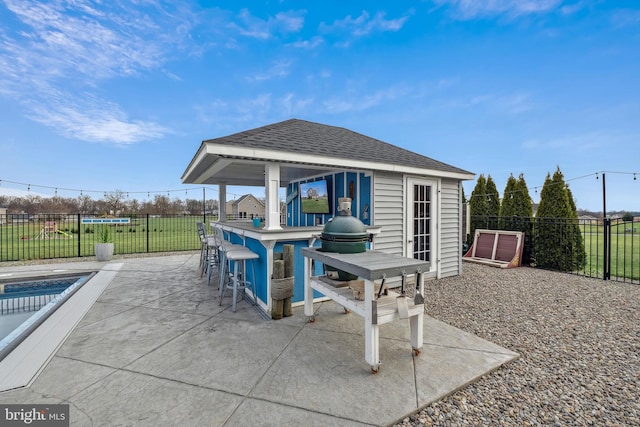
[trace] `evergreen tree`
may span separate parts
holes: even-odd
[[[532,201],[522,172],[517,180],[511,175],[508,179],[503,195],[500,213],[500,229],[515,231],[520,231],[524,233],[524,245],[522,259],[522,264],[529,264],[531,256],[532,229]]]
[[[495,183],[490,175],[488,175],[486,185],[487,207],[487,216],[497,218],[500,214],[500,199],[498,191]],[[497,227],[497,223],[496,225],[491,228]]]
[[[572,245],[571,249],[573,256],[573,270],[581,270],[586,264],[586,250],[584,244],[584,239],[581,231],[577,213],[577,209],[573,195],[568,185],[566,187],[569,202],[570,214],[571,214],[568,226],[569,228],[568,237],[570,240]]]
[[[574,271],[585,266],[585,253],[583,240],[578,225],[577,214],[571,193],[566,184],[562,173],[558,167],[552,178],[548,173],[542,189],[539,207],[536,216],[536,223],[534,239],[535,243],[535,259],[537,267],[548,268],[563,271]]]
[[[515,211],[517,216],[533,218],[533,201],[529,193],[527,185],[524,178],[522,172],[519,176],[517,183],[517,189],[518,191],[515,205],[516,205]]]
[[[518,189],[517,187],[518,183],[512,173],[508,179],[505,188],[504,188],[502,201],[500,207],[500,229],[509,230],[511,229],[512,217],[517,216],[515,204],[518,196],[517,193]]]
[[[471,217],[470,223],[471,223],[470,235],[469,236],[471,241],[473,239],[476,228],[486,228],[487,203],[486,190],[486,180],[483,174],[480,174],[470,198],[469,205],[469,209]]]

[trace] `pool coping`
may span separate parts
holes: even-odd
[[[104,266],[63,304],[57,309],[10,353],[0,363],[0,392],[31,385],[76,326],[115,277],[124,263],[112,263]]]

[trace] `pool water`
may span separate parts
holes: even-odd
[[[0,361],[14,348],[34,329],[41,323],[61,304],[89,279],[90,274],[84,273],[82,275],[48,278],[41,278],[10,283],[0,283]]]

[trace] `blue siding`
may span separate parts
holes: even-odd
[[[285,241],[276,243],[274,249],[274,253],[279,252],[283,252],[283,246],[286,244],[294,245],[294,294],[291,302],[300,302],[304,301],[304,260],[301,252],[302,248],[308,247],[308,242],[305,240],[297,240],[295,241]],[[314,274],[322,274],[322,265],[316,262]],[[314,290],[314,298],[322,297],[323,295]],[[322,244],[318,240],[314,246],[318,247]]]
[[[355,213],[363,223],[367,225],[371,225],[371,175],[367,176],[366,177],[365,173],[360,173],[360,188],[359,195],[360,199],[359,212]]]
[[[327,214],[306,214],[301,212],[301,196],[299,193],[299,182],[287,184],[287,196],[297,190],[299,195],[287,205],[287,219],[286,224],[289,226],[310,226],[315,225],[316,218],[319,218],[324,225],[329,219],[338,214],[337,210],[338,204],[338,199],[344,197],[349,197],[349,192],[350,184],[353,183],[352,214],[362,220],[366,224],[371,224],[371,176],[361,172],[341,172],[316,178],[308,181],[323,179],[327,181],[331,213]],[[362,215],[366,205],[368,209],[367,217],[363,220]]]

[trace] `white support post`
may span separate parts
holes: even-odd
[[[308,317],[313,318],[314,314],[313,307],[313,290],[310,283],[311,269],[311,260],[309,257],[303,256],[304,264],[304,314]]]
[[[218,212],[219,210],[219,216],[218,221],[221,222],[226,222],[227,220],[226,205],[226,185],[224,184],[219,184],[219,207]]]
[[[424,314],[424,306],[420,313],[410,317],[410,324],[411,342],[413,350],[420,350],[423,345]],[[419,280],[417,291],[424,296],[424,274],[416,274],[416,280]]]
[[[265,194],[266,198],[265,203],[265,230],[281,230],[282,228],[280,224],[280,202],[279,198],[280,178],[280,165],[272,162],[267,162],[265,165]]]
[[[365,284],[365,293],[364,297],[365,313],[364,319],[365,327],[365,360],[373,369],[377,371],[379,366],[379,328],[377,316],[377,313],[374,313],[373,306],[376,302],[374,296],[374,282],[369,280],[364,280]]]

